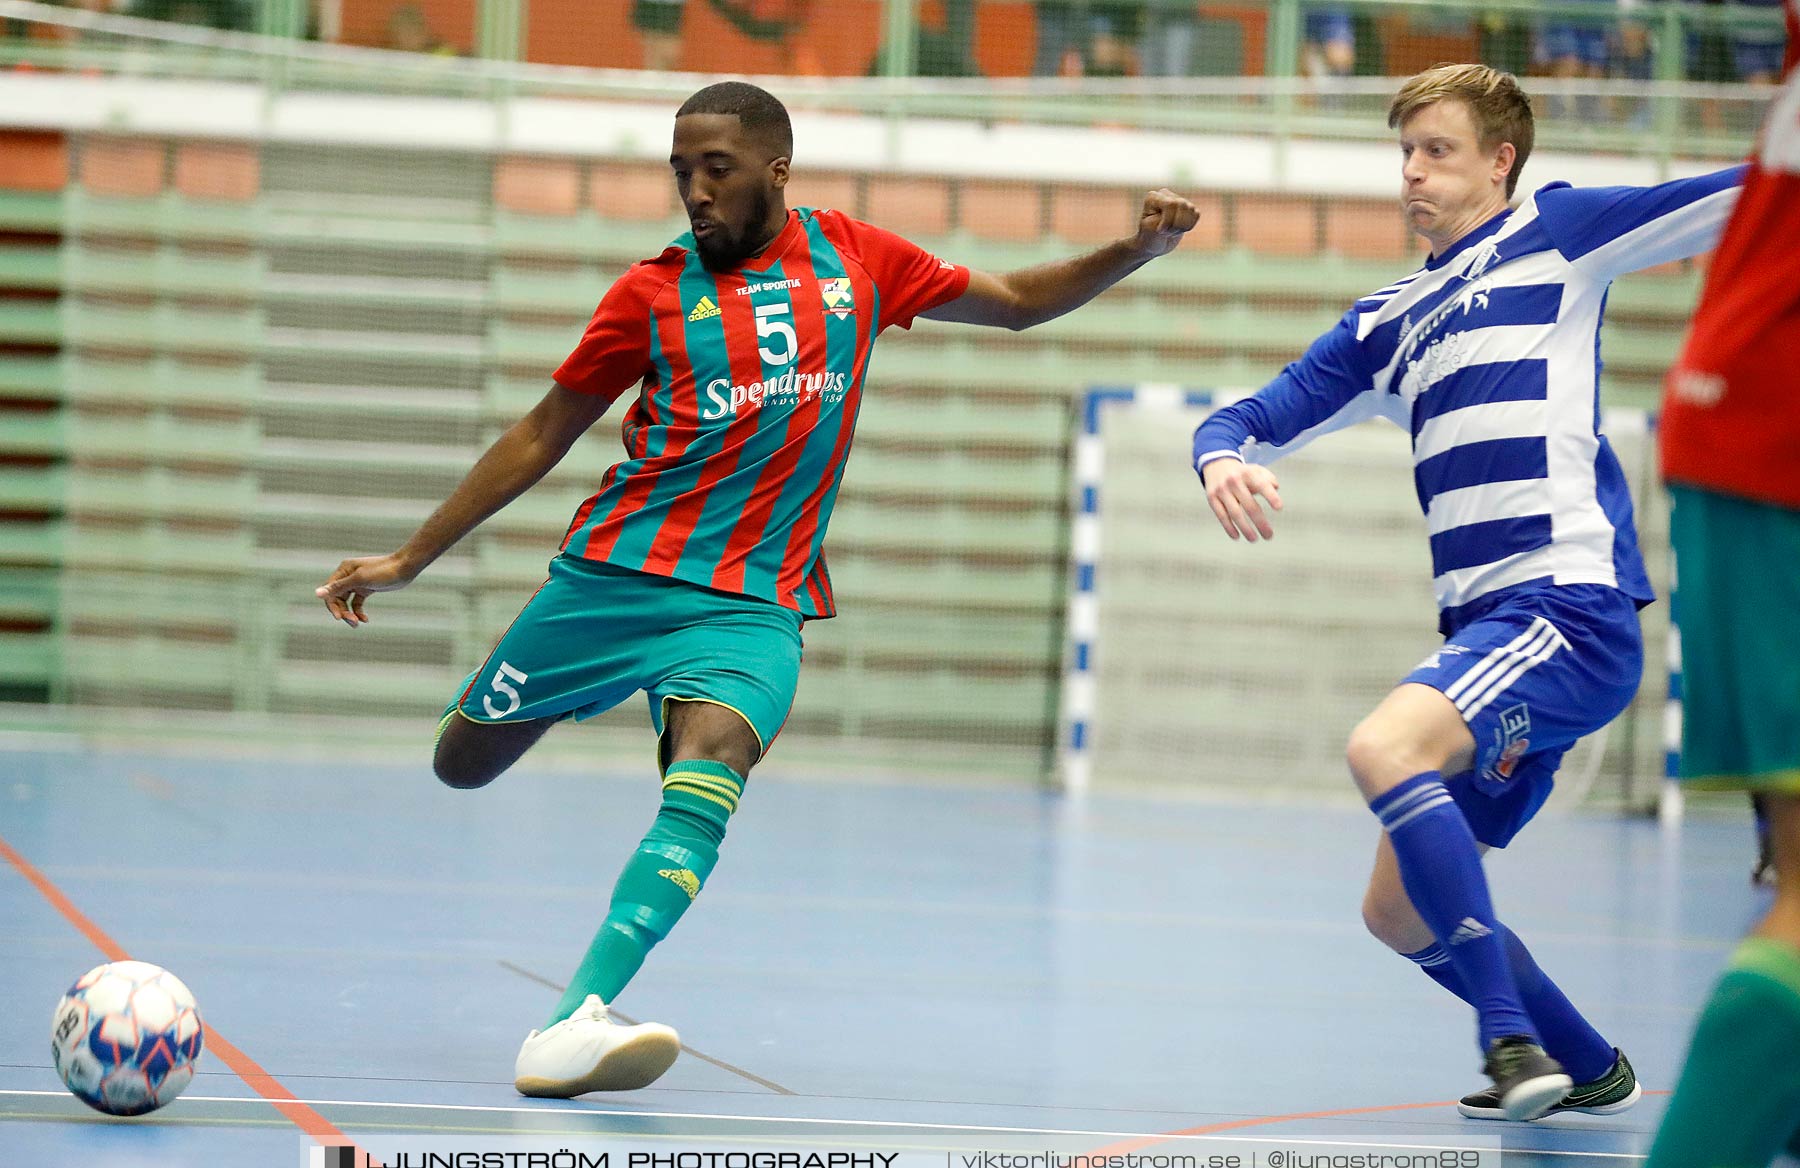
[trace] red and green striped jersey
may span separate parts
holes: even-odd
[[[621,429],[627,458],[605,472],[599,491],[578,508],[562,544],[564,553],[768,600],[815,619],[836,613],[821,545],[845,467],[874,338],[888,326],[910,327],[914,316],[961,296],[970,274],[891,233],[828,210],[790,209],[786,225],[761,255],[728,272],[708,272],[700,262],[690,234],[630,269],[608,290],[577,348],[554,375],[565,389],[615,398],[639,388]]]
[[[1771,100],[1765,125],[1740,197],[1711,260],[1685,347],[1667,378],[1659,429],[1665,479],[1792,509],[1800,509],[1800,339],[1800,0],[1788,0],[1785,84]]]

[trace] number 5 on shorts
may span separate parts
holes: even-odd
[[[492,689],[506,696],[508,703],[503,710],[496,707],[493,695],[484,695],[483,701],[484,709],[489,717],[497,720],[507,718],[520,708],[522,701],[521,695],[511,682],[521,685],[527,682],[528,676],[503,661],[491,683]]]

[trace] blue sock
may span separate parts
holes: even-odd
[[[1547,1051],[1561,1063],[1576,1083],[1586,1083],[1599,1079],[1611,1070],[1615,1060],[1614,1047],[1589,1023],[1538,965],[1521,940],[1503,923],[1497,928],[1505,946],[1516,987],[1531,1019],[1538,1029]]]
[[[1615,1059],[1614,1048],[1590,1025],[1548,976],[1543,973],[1521,941],[1502,923],[1499,927],[1522,1002],[1543,1038],[1544,1049],[1566,1069],[1577,1085],[1597,1081],[1612,1069]],[[1434,942],[1429,948],[1401,955],[1417,964],[1432,979],[1464,1001],[1471,1000],[1443,947]]]
[[[1404,887],[1409,898],[1446,953],[1479,1016],[1479,1042],[1484,1051],[1496,1037],[1523,1035],[1542,1041],[1525,1010],[1500,933],[1475,840],[1463,816],[1435,771],[1417,774],[1371,802],[1371,809],[1380,819],[1395,850]]]

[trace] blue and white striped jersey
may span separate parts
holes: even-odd
[[[1230,455],[1265,464],[1324,433],[1379,415],[1405,427],[1412,435],[1415,487],[1429,530],[1441,627],[1449,633],[1489,609],[1508,591],[1578,583],[1613,585],[1643,604],[1654,598],[1640,558],[1625,477],[1598,423],[1599,334],[1609,282],[1622,273],[1701,253],[1716,243],[1744,175],[1743,167],[1646,188],[1574,188],[1559,182],[1542,187],[1517,208],[1497,215],[1415,273],[1358,300],[1336,326],[1262,390],[1211,415],[1194,433],[1195,466]]]

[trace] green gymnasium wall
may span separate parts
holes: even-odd
[[[615,420],[604,420],[557,471],[401,593],[373,600],[374,623],[354,632],[327,621],[311,590],[343,556],[391,550],[450,489],[481,449],[540,395],[611,278],[683,230],[661,168],[631,162],[0,132],[9,165],[0,179],[0,697],[77,708],[322,716],[355,728],[387,717],[429,721],[538,582],[572,510],[618,452]],[[1335,321],[1348,301],[1411,267],[1416,254],[1389,206],[1364,200],[1201,190],[1204,223],[1187,246],[1075,315],[1020,335],[923,323],[882,338],[828,550],[843,617],[809,627],[802,688],[786,735],[826,756],[853,742],[880,759],[1037,776],[1050,758],[1060,661],[1072,401],[1087,385],[1147,381],[1253,388]],[[845,208],[972,266],[1005,270],[1121,234],[1141,195],[1126,188],[802,171],[789,201]],[[1678,267],[1620,282],[1605,336],[1607,404],[1650,406],[1697,289],[1697,273]],[[1170,489],[1188,489],[1185,434],[1169,435]],[[636,706],[602,721],[639,725]]]

